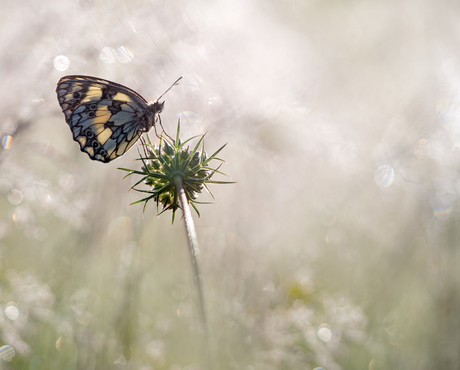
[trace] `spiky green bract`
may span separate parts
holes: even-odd
[[[219,171],[220,165],[216,169],[210,166],[211,160],[224,161],[216,156],[226,145],[224,145],[208,157],[204,149],[204,135],[192,137],[183,142],[179,139],[180,127],[179,121],[175,140],[161,134],[159,146],[153,145],[147,135],[148,142],[144,142],[144,155],[140,154],[140,159],[143,164],[140,170],[135,170],[123,168],[118,168],[130,173],[124,177],[132,175],[140,175],[141,179],[130,189],[150,195],[131,204],[144,203],[144,212],[148,201],[153,200],[157,203],[157,211],[162,206],[161,214],[168,210],[172,210],[173,223],[176,210],[181,208],[178,193],[176,187],[177,181],[181,181],[189,203],[200,216],[196,205],[205,203],[197,202],[198,195],[204,188],[213,196],[206,184],[229,184],[234,182],[215,181],[210,179],[215,173],[224,174]],[[191,150],[187,144],[196,137],[200,137],[197,143]],[[137,186],[143,183],[151,188],[147,190],[138,189]]]

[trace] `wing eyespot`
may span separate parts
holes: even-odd
[[[88,138],[92,138],[94,135],[93,131],[91,129],[87,129],[85,132],[85,136]]]
[[[95,116],[95,112],[92,112],[92,111],[88,113],[88,115],[91,119],[92,118]]]
[[[73,94],[73,98],[76,99],[80,98],[81,94],[78,92],[74,92]]]
[[[87,107],[91,110],[96,110],[97,109],[97,105],[95,104],[91,104]]]

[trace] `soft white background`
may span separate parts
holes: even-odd
[[[127,190],[133,183],[117,167],[136,168],[136,148],[109,165],[91,161],[74,142],[54,94],[57,81],[66,74],[94,75],[124,84],[154,102],[180,75],[185,78],[166,95],[162,122],[168,132],[174,134],[179,116],[183,138],[207,132],[206,147],[209,153],[228,143],[220,157],[227,161],[222,168],[237,184],[211,186],[216,203],[200,207],[201,219],[196,217],[214,362],[217,369],[250,369],[458,368],[459,318],[458,210],[460,150],[459,81],[459,6],[447,1],[234,0],[230,1],[2,1],[0,16],[0,139],[0,232],[2,309],[15,302],[19,310],[18,319],[2,318],[0,344],[14,347],[17,355],[6,366],[26,366],[36,360],[38,368],[110,368],[114,364],[135,369],[198,369],[202,361],[194,348],[202,339],[194,326],[198,311],[180,216],[172,227],[169,213],[158,219],[152,203],[142,215],[142,205],[128,206],[140,196]],[[60,318],[47,321],[34,312],[37,289],[30,288],[30,295],[20,295],[32,283],[42,287],[49,296],[44,308]],[[64,55],[70,63],[65,70],[54,59]],[[67,343],[67,352],[55,349],[58,338]],[[86,349],[82,332],[96,341]]]

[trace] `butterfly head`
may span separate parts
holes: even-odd
[[[143,131],[148,132],[155,124],[158,118],[160,113],[162,112],[164,106],[164,102],[159,102],[158,100],[154,102],[149,104],[145,112],[144,113],[144,127]]]
[[[158,100],[150,104],[149,105],[150,110],[154,113],[152,114],[157,114],[161,113],[164,107],[164,100],[163,102],[159,102]]]

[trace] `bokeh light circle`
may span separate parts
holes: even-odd
[[[65,56],[64,55],[60,55],[56,57],[55,58],[53,62],[54,68],[59,71],[64,71],[68,69],[70,64],[70,63],[69,59]]]
[[[133,55],[129,49],[124,46],[120,46],[117,50],[116,55],[118,61],[122,63],[128,63],[133,59]]]
[[[5,309],[4,312],[7,318],[13,321],[17,319],[19,316],[19,311],[15,303],[9,303]]]
[[[382,187],[388,187],[392,185],[394,181],[395,173],[393,167],[388,165],[381,165],[375,170],[374,175],[374,179],[377,184]]]
[[[8,362],[10,362],[14,356],[15,355],[15,351],[14,350],[11,346],[5,345],[1,347],[0,348],[0,357],[4,360]]]
[[[100,52],[100,56],[99,54],[100,59],[103,63],[110,64],[116,61],[116,53],[114,49],[109,47],[104,47]]]
[[[319,329],[318,328],[317,334],[320,340],[324,342],[328,342],[330,341],[332,337],[332,333],[329,327],[330,326],[326,324],[322,324]]]

